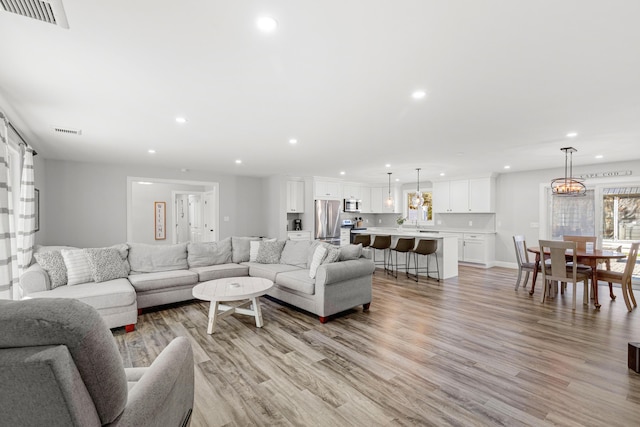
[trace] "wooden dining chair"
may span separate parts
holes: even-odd
[[[633,294],[632,283],[632,277],[634,268],[636,264],[638,249],[640,245],[640,241],[632,243],[630,251],[627,257],[627,261],[623,272],[619,272],[608,270],[598,269],[597,271],[599,279],[607,281],[611,284],[611,282],[618,283],[621,285],[622,293],[629,312],[632,311],[632,303],[635,308],[637,305]]]
[[[593,249],[596,250],[597,240],[597,236],[585,236],[567,235],[563,235],[563,241],[567,241],[576,242],[578,250],[586,251],[586,242],[593,243]]]
[[[516,258],[518,266],[518,275],[515,287],[516,292],[519,288],[523,271],[525,274],[523,286],[526,290],[526,286],[529,276],[530,272],[535,271],[536,267],[535,263],[529,261],[526,243],[524,235],[514,235],[513,238],[516,255]],[[538,271],[540,271],[540,267],[538,267]]]
[[[573,307],[574,311],[576,307],[576,290],[578,280],[584,283],[583,303],[588,305],[588,282],[592,272],[591,268],[587,266],[579,266],[577,260],[577,242],[567,241],[558,241],[540,240],[539,243],[541,253],[549,253],[550,262],[543,263],[542,270],[543,275],[544,289],[541,301],[544,303],[547,296],[550,292],[550,281],[555,281],[565,283],[569,282],[573,283]],[[571,262],[570,266],[567,262],[567,259]],[[571,249],[571,254],[566,252]]]

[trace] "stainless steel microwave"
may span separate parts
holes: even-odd
[[[344,199],[343,207],[343,211],[346,212],[351,212],[356,213],[360,212],[361,208],[362,201],[361,200],[351,199]]]

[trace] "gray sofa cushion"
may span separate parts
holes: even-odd
[[[307,268],[308,251],[311,245],[311,241],[303,241],[287,240],[281,254],[280,261],[281,264],[287,264],[303,268]]]
[[[202,267],[214,265],[230,263],[232,260],[232,249],[231,238],[226,238],[217,242],[195,243],[189,243],[187,247],[188,257],[188,264],[190,268],[197,267]]]
[[[133,274],[128,277],[129,280],[137,292],[158,291],[171,288],[195,284],[198,282],[198,274],[195,272],[187,270],[174,270],[170,271],[140,274]]]
[[[259,247],[256,262],[260,263],[269,264],[273,264],[280,263],[281,254],[285,244],[285,241],[261,241]]]
[[[340,247],[340,254],[339,261],[354,260],[360,258],[362,251],[363,246],[360,242],[357,246],[352,244]]]
[[[49,291],[37,292],[29,294],[29,298],[66,298],[79,300],[99,310],[115,307],[127,307],[135,303],[136,299],[136,292],[127,279],[121,278],[100,283],[90,282],[73,286],[62,286]]]
[[[145,273],[175,270],[184,270],[188,269],[187,256],[187,243],[167,245],[157,245],[137,243],[129,243],[129,262],[131,267],[131,271],[135,273]]]
[[[260,277],[275,281],[277,275],[283,272],[300,270],[300,268],[294,266],[283,264],[265,264],[249,262],[243,264],[249,266],[249,275],[253,277]]]
[[[241,237],[231,236],[232,248],[232,262],[237,263],[245,262],[249,261],[250,243],[252,241],[258,241],[261,239],[258,237]]]
[[[214,265],[211,266],[190,268],[190,270],[198,274],[199,282],[218,279],[228,277],[241,277],[248,276],[249,272],[249,267],[246,265],[241,265],[233,263]]]
[[[291,290],[310,295],[313,295],[315,291],[315,279],[309,277],[309,272],[305,269],[279,273],[276,278],[276,285],[287,288]]]

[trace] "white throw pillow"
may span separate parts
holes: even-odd
[[[259,251],[260,241],[250,241],[249,260],[251,262],[256,262],[257,256]]]
[[[94,281],[93,280],[92,271],[88,258],[82,249],[67,250],[63,249],[61,252],[67,271],[67,285],[75,285]]]
[[[321,264],[327,252],[327,248],[321,245],[316,248],[314,252],[310,266],[309,277],[311,278],[315,278],[318,268]]]

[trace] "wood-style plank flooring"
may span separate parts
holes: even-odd
[[[601,310],[582,305],[582,289],[579,285],[577,310],[571,310],[571,284],[567,293],[541,304],[541,278],[533,298],[524,288],[514,292],[516,270],[500,268],[484,269],[460,266],[459,277],[439,283],[433,280],[416,283],[401,276],[395,279],[379,270],[374,275],[372,305],[367,313],[359,307],[323,325],[311,315],[263,298],[262,307],[265,326],[259,330],[251,317],[234,315],[221,320],[214,335],[206,335],[208,302],[194,301],[154,310],[139,316],[136,331],[126,334],[122,328],[113,331],[126,366],[148,366],[173,337],[186,336],[191,340],[195,357],[195,401],[191,426],[283,425],[308,426],[450,425],[467,426],[501,425],[640,426],[640,375],[627,369],[627,343],[640,341],[640,308],[628,313],[619,291],[617,301],[610,301],[606,286],[600,287]]]

